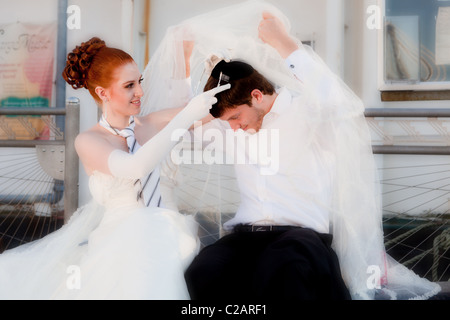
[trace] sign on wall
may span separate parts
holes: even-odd
[[[13,23],[0,26],[0,108],[21,108],[50,107],[52,95],[54,73],[55,47],[57,28],[56,23],[52,23],[39,25],[22,23]],[[47,126],[41,118],[29,119],[27,124],[32,126],[27,128],[23,124],[19,124],[15,119],[10,117],[2,121],[1,129],[9,133],[0,132],[0,136],[7,134],[9,139],[37,138],[46,130]]]

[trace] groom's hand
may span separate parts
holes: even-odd
[[[276,49],[283,58],[287,58],[291,53],[299,49],[299,45],[297,43],[289,34],[281,20],[276,17],[269,12],[265,11],[263,14],[262,19],[260,23],[258,28],[259,34],[259,38],[264,42]]]

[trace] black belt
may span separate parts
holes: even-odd
[[[234,232],[283,232],[295,229],[300,229],[303,227],[293,226],[285,226],[269,225],[265,226],[257,225],[236,225],[234,228]]]

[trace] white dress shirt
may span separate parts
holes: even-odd
[[[289,90],[283,88],[278,91],[278,95],[270,112],[265,115],[261,129],[257,134],[247,134],[248,146],[240,152],[245,152],[246,162],[242,164],[235,164],[236,175],[241,195],[241,202],[235,216],[223,225],[226,230],[230,230],[237,224],[266,225],[286,225],[307,227],[322,233],[329,233],[331,190],[334,165],[334,158],[321,143],[326,143],[326,139],[317,138],[318,128],[314,128],[308,119],[313,107],[305,104],[301,96],[293,96]],[[250,146],[255,144],[262,133],[270,136],[279,136],[279,146],[272,146],[271,151],[278,153],[278,164],[271,167],[267,173],[267,167],[258,163],[254,164],[249,153]],[[314,71],[313,61],[301,49],[291,55],[286,61],[289,67],[300,80],[307,79],[308,74]],[[277,158],[272,155],[272,160]]]
[[[294,93],[285,88],[280,88],[276,99],[269,113],[265,115],[261,129],[258,133],[252,134],[239,130],[234,134],[228,122],[216,119],[201,127],[204,135],[211,129],[222,132],[223,142],[215,146],[215,151],[225,153],[227,160],[234,160],[234,164],[241,201],[235,216],[223,225],[226,230],[232,230],[236,224],[302,226],[323,233],[329,233],[331,191],[335,159],[333,154],[327,151],[325,128],[318,127],[311,119],[317,117],[318,110],[304,100],[308,93],[302,94]],[[285,61],[288,67],[298,79],[307,85],[309,92],[323,99],[327,99],[329,95],[324,95],[332,86],[329,79],[321,79],[320,66],[301,48],[291,54]],[[261,147],[261,142],[269,150],[259,153],[254,151]],[[260,153],[269,157],[260,157]],[[227,139],[234,135],[234,140]],[[314,81],[314,86],[308,86]],[[204,139],[204,143],[211,139]]]

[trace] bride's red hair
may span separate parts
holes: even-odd
[[[102,102],[95,92],[95,88],[99,86],[106,88],[110,86],[114,79],[114,71],[119,67],[127,63],[135,61],[130,55],[122,50],[106,46],[104,41],[96,37],[94,37],[78,46],[67,56],[66,66],[62,74],[64,79],[75,89],[86,88],[98,104]]]

